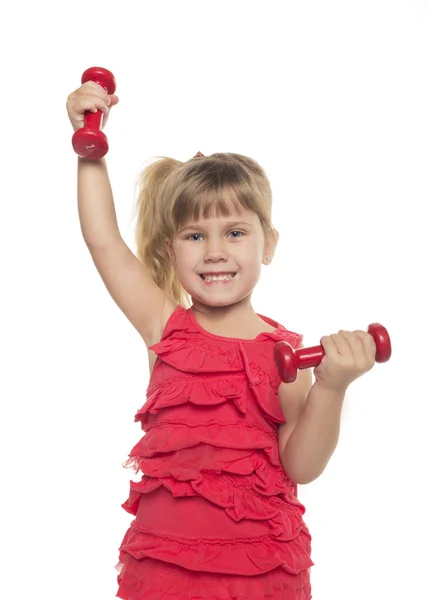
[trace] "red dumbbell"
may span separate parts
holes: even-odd
[[[274,360],[280,376],[283,382],[288,383],[295,381],[297,377],[297,370],[315,367],[319,365],[325,354],[322,345],[309,348],[302,348],[295,350],[288,342],[282,341],[275,344],[274,351]],[[368,332],[374,339],[377,350],[375,359],[379,364],[388,361],[391,355],[391,343],[389,335],[386,329],[378,323],[369,324]]]
[[[101,158],[107,153],[109,148],[107,137],[100,129],[103,116],[103,112],[98,110],[96,113],[86,112],[84,123],[84,127],[76,130],[72,138],[72,143],[74,150],[78,156],[86,159],[97,160]],[[88,81],[93,81],[103,87],[108,94],[114,94],[116,89],[116,84],[114,76],[111,72],[106,69],[98,67],[91,67],[84,72],[81,79],[82,84]]]

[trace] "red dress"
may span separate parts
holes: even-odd
[[[223,337],[208,333],[197,323],[192,309],[177,307],[167,322],[161,341],[150,348],[158,355],[147,391],[147,401],[134,417],[146,433],[132,450],[125,465],[144,473],[140,482],[130,482],[130,495],[122,507],[135,517],[125,535],[119,550],[117,597],[126,600],[310,600],[311,536],[302,517],[306,508],[297,500],[297,486],[286,475],[280,461],[278,446],[278,425],[285,422],[278,398],[279,378],[273,360],[273,348],[277,341],[286,340],[296,349],[303,337],[287,330],[271,319],[260,317],[276,330],[265,332],[250,340]]]

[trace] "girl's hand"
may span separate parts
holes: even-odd
[[[68,115],[74,131],[84,126],[85,111],[89,111],[95,113],[98,109],[104,113],[101,127],[104,128],[108,119],[110,108],[117,104],[119,100],[118,96],[114,95],[108,95],[104,88],[92,81],[88,81],[79,88],[70,94],[67,100],[66,106]]]
[[[371,369],[375,365],[376,347],[373,337],[366,332],[357,330],[353,332],[345,331],[341,331],[337,334],[322,337],[320,341],[325,351],[325,355],[320,363],[314,370],[314,374],[316,378],[316,383],[323,387],[332,391],[338,391],[345,392],[350,383]]]

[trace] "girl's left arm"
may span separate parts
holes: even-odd
[[[345,395],[345,391],[334,391],[324,388],[316,382],[307,393],[308,376],[303,376],[301,381],[290,384],[294,387],[291,394],[286,386],[282,385],[279,392],[282,409],[287,419],[287,423],[281,426],[279,433],[279,448],[282,466],[289,478],[298,484],[307,484],[319,477],[326,467],[337,445],[339,438],[341,415]]]
[[[376,346],[372,336],[365,332],[357,330],[353,332],[341,331],[337,334],[322,337],[321,341],[325,354],[319,365],[314,369],[315,383],[311,385],[312,377],[305,371],[299,371],[296,381],[291,384],[281,385],[279,391],[281,406],[287,422],[279,432],[279,448],[282,465],[289,478],[300,484],[306,484],[316,479],[325,469],[338,443],[342,410],[346,391],[351,382],[370,370],[375,365]]]

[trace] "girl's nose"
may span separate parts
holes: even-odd
[[[206,247],[204,260],[207,261],[217,262],[222,260],[226,261],[228,257],[224,246],[221,242],[217,241],[210,241]]]

